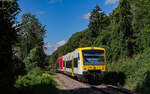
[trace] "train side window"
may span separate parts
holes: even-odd
[[[69,61],[67,61],[67,68],[69,68]]]
[[[69,68],[71,68],[71,62],[69,60]]]
[[[69,68],[70,68],[70,61],[66,61],[66,67]]]
[[[72,60],[70,60],[69,63],[69,67],[72,68]]]
[[[67,60],[66,62],[66,68],[70,68],[68,66],[69,62]]]
[[[80,56],[78,52],[78,60],[80,60]]]
[[[63,67],[65,67],[65,63],[64,65],[65,61],[63,61]]]
[[[69,63],[69,68],[72,68],[72,60],[70,60]]]
[[[74,67],[78,67],[78,58],[74,58]]]
[[[72,68],[72,60],[68,60],[70,61],[66,61],[66,68]]]
[[[68,63],[68,69],[70,65],[70,64],[69,60]]]

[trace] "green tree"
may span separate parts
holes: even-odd
[[[30,52],[26,58],[24,59],[26,70],[28,71],[36,67],[45,68],[46,64],[45,60],[46,58],[46,56],[43,51],[43,48],[37,47],[36,47],[31,50],[30,51]]]
[[[106,25],[108,22],[107,18],[106,20],[107,17],[103,11],[102,13],[102,11],[98,5],[96,5],[95,10],[94,8],[90,14],[89,21],[88,29],[85,31],[88,31],[84,33],[83,36],[85,36],[81,39],[80,43],[80,47],[93,46],[94,46],[94,42],[97,37],[102,31],[102,30]]]
[[[25,13],[27,14],[23,14],[22,19],[22,21],[20,27],[20,31],[18,33],[18,37],[19,43],[16,45],[18,45],[18,49],[19,49],[17,54],[19,58],[23,60],[26,66],[27,71],[28,70],[35,67],[39,67],[44,68],[45,64],[45,60],[46,56],[44,52],[44,46],[43,48],[44,43],[43,40],[45,32],[45,26],[41,26],[43,25],[39,22],[39,20],[35,17],[36,16],[29,13]]]
[[[150,24],[150,19],[149,21],[150,17],[150,5],[149,7],[150,3],[150,0],[132,0],[131,2],[133,14],[134,16],[133,15],[133,20],[132,24],[133,22],[133,26],[134,34],[133,32],[134,40],[134,44],[132,45],[136,45],[134,47],[135,51],[133,52],[139,53],[137,52],[141,52],[144,50],[142,49],[141,48],[141,36],[142,38],[141,33],[146,26]]]
[[[17,38],[17,31],[16,20],[16,16],[20,11],[19,6],[18,8],[18,4],[16,0],[1,0],[0,3],[0,27],[1,25],[0,30],[0,85],[1,91],[3,88],[7,88],[12,86],[13,85],[14,77],[13,69],[14,67],[14,63],[12,59],[13,54],[12,47],[16,42]]]
[[[117,60],[120,56],[122,60],[126,58],[126,57],[131,55],[132,53],[132,46],[131,42],[133,33],[132,28],[132,16],[131,9],[130,5],[129,0],[120,0],[119,6],[118,7],[114,13],[113,14],[113,25],[114,23],[113,29],[112,40],[111,44],[113,59],[116,60]]]
[[[89,27],[89,31],[92,32],[91,35],[91,36],[95,37],[100,33],[104,26],[104,17],[107,16],[103,13],[105,12],[102,12],[102,11],[98,5],[96,5],[95,10],[94,8],[90,14],[89,22],[89,26],[87,27]]]
[[[149,11],[150,7],[149,4],[150,6],[150,1],[148,0],[134,0],[133,4],[134,8],[133,11],[134,15],[133,20],[134,29],[136,32],[140,32],[146,25],[150,24],[150,19],[149,21],[150,17],[150,9]]]
[[[20,32],[18,33],[19,37],[17,38],[21,41],[20,42],[18,45],[20,46],[20,57],[23,59],[31,52],[29,51],[36,47],[40,47],[43,46],[44,43],[43,40],[45,32],[45,26],[41,26],[43,25],[39,22],[39,20],[35,17],[36,16],[29,13],[25,13],[27,14],[23,14],[22,18],[22,22],[20,26]]]

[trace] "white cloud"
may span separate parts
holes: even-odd
[[[56,44],[60,45],[64,45],[66,42],[67,41],[63,40],[56,43]]]
[[[57,51],[57,48],[65,44],[66,42],[67,41],[63,40],[55,43],[46,43],[44,46],[44,48],[47,48],[45,49],[44,50],[47,55],[51,55],[56,49]]]
[[[64,1],[62,0],[49,0],[49,4],[51,4],[60,3]]]
[[[114,4],[120,0],[106,0],[105,3],[106,5],[110,4]]]
[[[90,16],[90,12],[88,13],[83,15],[83,19],[84,19],[88,20]]]

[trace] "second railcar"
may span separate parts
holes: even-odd
[[[63,56],[59,58],[57,60],[57,71],[63,71]]]

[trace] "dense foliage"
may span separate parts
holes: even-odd
[[[18,90],[15,89],[17,89],[23,88],[23,89],[29,87],[27,88],[31,90],[30,91],[34,92],[30,86],[38,85],[37,89],[38,88],[42,88],[43,90],[40,92],[44,92],[44,88],[47,87],[47,90],[52,87],[53,89],[54,85],[54,82],[50,76],[50,74],[48,73],[41,77],[40,73],[44,73],[45,72],[40,70],[45,69],[48,64],[49,57],[46,56],[43,49],[44,49],[43,44],[44,46],[43,37],[44,39],[45,30],[45,26],[42,25],[36,17],[36,16],[29,13],[23,14],[22,18],[22,22],[20,24],[16,21],[16,17],[17,15],[20,11],[17,0],[1,0],[0,3],[0,16],[1,14],[0,21],[0,26],[1,24],[0,31],[0,81],[0,89],[2,90],[6,90],[3,92],[7,94],[15,92],[14,93],[16,94]],[[35,71],[30,71],[35,68],[37,67],[41,68],[39,69],[37,71],[36,69],[37,73],[35,73]],[[14,86],[15,82],[16,80],[16,87]],[[30,92],[29,92],[24,93],[25,94],[29,94]],[[50,94],[50,91],[46,92]],[[20,92],[23,92],[22,89],[21,90]],[[35,84],[34,81],[34,79],[35,80]]]
[[[15,43],[16,43],[17,37],[17,26],[15,25],[16,23],[16,16],[19,12],[20,10],[19,8],[16,0],[12,0],[6,1],[1,0],[0,3],[0,16],[1,14],[0,21],[0,87],[1,89],[5,88],[12,87],[14,81],[15,75],[13,71],[14,67],[13,58],[12,60],[13,52],[12,48]]]
[[[43,40],[45,32],[45,26],[42,26],[41,24],[35,16],[36,15],[33,15],[29,13],[25,14],[23,14],[22,19],[22,21],[19,27],[20,29],[20,31],[18,33],[18,39],[19,41],[16,46],[17,50],[16,52],[16,56],[21,59],[22,59],[25,64],[26,68],[26,70],[29,70],[35,67],[39,67],[44,68],[45,64],[45,62],[44,64],[46,56],[43,49],[44,42],[43,41]]]
[[[66,44],[60,47],[51,55],[52,59],[51,58],[51,63],[55,63],[55,60],[59,57],[80,47],[92,46],[103,47],[107,49],[107,59],[108,57],[110,62],[121,60],[122,61],[129,57],[131,57],[135,54],[141,53],[146,47],[148,47],[149,38],[148,37],[150,13],[149,12],[149,5],[150,1],[148,0],[120,0],[119,3],[118,7],[111,13],[107,16],[100,8],[98,5],[94,8],[90,14],[88,28],[80,32],[73,34]]]
[[[129,6],[129,1],[127,0],[120,0],[119,6],[118,7],[114,13],[113,11],[113,21],[112,34],[111,38],[112,36],[111,46],[110,46],[112,50],[113,57],[112,58],[113,60],[117,60],[119,58],[123,59],[127,57],[125,56],[130,56],[132,53],[132,45],[133,47],[131,40],[132,42],[132,27],[131,23],[132,19],[131,20],[132,15],[130,11],[131,11],[130,4]]]
[[[150,90],[149,88],[150,86],[150,80],[149,82],[150,78],[150,48],[146,48],[148,49],[145,49],[143,53],[140,56],[140,54],[135,57],[137,58],[131,59],[127,59],[126,61],[115,63],[110,64],[106,65],[108,66],[108,71],[111,72],[124,73],[126,77],[120,80],[125,80],[125,83],[123,85],[119,85],[122,87],[137,91],[138,92],[140,92],[142,94],[149,94]]]
[[[102,11],[98,5],[91,11],[89,19],[89,23],[88,28],[80,32],[73,34],[66,44],[58,48],[50,57],[46,56],[43,49],[44,44],[43,40],[45,32],[45,26],[42,25],[36,17],[36,16],[29,13],[23,14],[21,23],[19,25],[16,20],[16,17],[20,10],[18,6],[17,0],[0,0],[0,26],[0,62],[0,89],[6,90],[2,88],[7,88],[8,93],[11,86],[11,90],[16,80],[15,88],[19,89],[19,94],[23,90],[32,91],[23,93],[30,93],[38,90],[51,92],[51,88],[55,89],[55,85],[50,73],[41,70],[44,69],[50,64],[50,68],[55,68],[56,64],[56,59],[80,47],[93,46],[102,47],[106,48],[107,54],[106,52],[107,57],[108,69],[111,72],[115,72],[122,73],[126,76],[121,76],[125,79],[123,84],[120,85],[120,86],[141,92],[143,94],[148,94],[150,91],[148,87],[150,87],[150,82],[149,84],[150,76],[150,69],[149,71],[150,63],[149,65],[150,59],[150,36],[150,0],[120,0],[117,8],[111,13],[107,15]],[[51,59],[49,64],[49,57]]]

